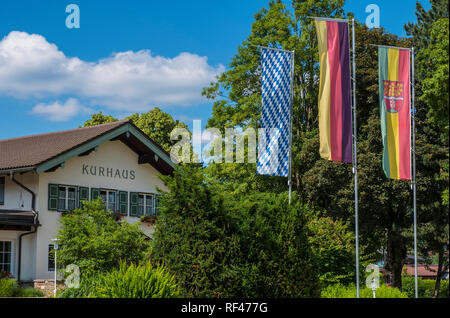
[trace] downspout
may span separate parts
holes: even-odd
[[[24,236],[33,234],[37,232],[38,224],[38,214],[35,210],[35,206],[36,196],[34,192],[22,184],[17,180],[14,178],[14,174],[12,172],[11,174],[11,180],[25,190],[30,193],[32,197],[31,208],[32,212],[34,215],[34,230],[32,231],[23,233],[19,235],[18,259],[18,270],[17,281],[19,282],[22,280],[20,279],[21,273],[21,265],[22,243],[22,239]]]

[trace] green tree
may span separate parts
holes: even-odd
[[[347,285],[354,281],[355,266],[354,251],[354,236],[352,232],[349,228],[349,224],[338,220],[334,220],[329,217],[320,217],[316,215],[309,216],[308,227],[309,234],[308,239],[312,249],[315,264],[316,264],[320,280],[323,286],[336,283]]]
[[[170,135],[173,129],[178,128],[183,128],[188,129],[188,126],[183,122],[174,119],[170,114],[166,113],[156,106],[155,108],[145,113],[136,113],[126,118],[130,120],[139,128],[166,151],[169,152],[171,148],[178,140],[171,140]],[[109,115],[103,115],[101,111],[99,113],[91,115],[91,119],[87,120],[82,126],[85,127],[118,121],[118,119]]]
[[[431,30],[430,41],[430,45],[420,51],[417,58],[419,64],[428,69],[422,84],[423,95],[420,97],[429,107],[428,117],[431,124],[437,125],[444,135],[444,139],[448,142],[449,122],[449,85],[448,81],[449,77],[449,18],[441,18],[434,23]]]
[[[239,229],[238,234],[240,250],[239,269],[239,276],[242,284],[241,291],[234,297],[280,297],[284,298],[319,297],[320,293],[320,287],[315,256],[308,240],[308,235],[315,236],[318,232],[310,233],[307,221],[308,208],[300,204],[295,198],[289,206],[287,193],[276,194],[270,193],[253,192],[227,201],[229,210],[238,218]],[[327,249],[318,239],[315,246]]]
[[[417,23],[410,22],[405,25],[405,29],[408,35],[412,36],[413,41],[413,45],[418,48],[425,48],[429,46],[431,41],[430,33],[434,23],[438,20],[442,18],[449,18],[449,2],[446,0],[430,0],[431,9],[427,11],[423,8],[422,4],[418,1],[416,1],[416,13]],[[420,80],[421,75],[426,73],[425,69],[422,74],[419,74],[423,71],[420,70],[418,75]]]
[[[187,125],[183,122],[179,122],[178,120],[174,120],[172,116],[166,113],[156,106],[155,108],[146,113],[139,114],[137,113],[132,115],[128,117],[135,125],[143,131],[153,140],[165,150],[165,151],[170,152],[171,147],[177,142],[170,139],[170,135],[173,129],[178,128],[183,128],[188,129]]]
[[[202,168],[190,166],[183,166],[176,170],[173,177],[163,177],[170,192],[164,195],[162,199],[161,215],[156,226],[151,257],[154,262],[164,263],[170,272],[174,274],[183,297],[313,297],[319,295],[320,290],[307,237],[305,219],[302,214],[304,209],[297,203],[289,208],[286,194],[261,193],[255,192],[240,196],[233,196],[217,181],[206,176]]]
[[[170,192],[163,195],[161,199],[160,215],[156,225],[151,253],[151,260],[156,263],[164,263],[169,271],[175,275],[182,297],[231,297],[230,289],[237,279],[232,269],[234,255],[237,251],[235,238],[231,236],[229,228],[233,223],[223,207],[223,200],[205,180],[202,170],[195,166],[184,166],[175,170],[173,177],[168,176],[162,177]]]
[[[448,120],[449,109],[448,90],[448,35],[449,3],[445,0],[430,0],[431,8],[427,12],[418,1],[416,7],[417,23],[408,23],[405,27],[407,34],[413,36],[413,42],[417,51],[415,83],[416,95],[416,117],[418,137],[418,152],[423,149],[418,159],[418,170],[425,173],[425,178],[418,176],[418,181],[424,180],[422,191],[418,190],[418,204],[422,214],[419,218],[420,223],[419,232],[422,243],[422,250],[425,255],[432,252],[438,255],[438,269],[434,295],[438,298],[441,278],[448,266],[449,260],[445,253],[449,246],[448,225],[448,173],[449,169],[448,150],[449,139],[448,134],[449,127]]]
[[[83,201],[83,208],[63,215],[60,220],[61,226],[58,231],[58,236],[60,248],[58,254],[59,261],[64,265],[75,264],[80,267],[81,274],[89,276],[97,271],[108,271],[118,266],[120,261],[132,262],[137,263],[143,259],[149,247],[149,243],[137,224],[132,225],[124,221],[119,224],[110,211],[106,210],[103,202],[100,198],[93,202]]]
[[[114,122],[119,120],[118,119],[110,115],[103,115],[103,114],[100,110],[100,112],[95,114],[91,114],[91,118],[84,123],[83,126],[84,127],[88,127],[102,124]]]

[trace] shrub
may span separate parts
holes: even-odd
[[[418,298],[433,298],[436,280],[424,280],[419,277],[418,280]],[[402,276],[402,288],[405,293],[407,293],[409,298],[415,298],[415,283],[414,276],[408,276]],[[441,280],[439,294],[439,298],[449,298],[449,280]]]
[[[80,283],[79,288],[67,288],[61,291],[58,295],[59,298],[84,298],[95,297],[91,294],[93,294],[93,288],[95,288],[95,282],[97,281],[97,277],[96,275],[92,275],[88,276],[85,275],[80,278]]]
[[[242,287],[237,289],[233,297],[254,298],[258,297],[295,298],[311,298],[320,296],[320,285],[313,252],[308,236],[307,220],[305,216],[308,210],[306,206],[301,205],[296,197],[289,206],[288,197],[285,193],[278,194],[268,193],[251,193],[238,200],[231,202],[229,210],[239,217],[239,227],[238,232],[240,252],[239,264]],[[321,244],[318,241],[316,246]]]
[[[40,290],[30,287],[23,288],[17,287],[14,292],[14,297],[44,297],[44,292],[41,290]]]
[[[317,215],[310,215],[308,222],[308,228],[309,232],[308,239],[312,249],[316,266],[319,272],[319,278],[323,286],[339,283],[344,285],[352,282],[354,278],[354,235],[349,228],[349,225],[339,220],[334,220],[329,217],[320,217]]]
[[[93,292],[93,297],[106,298],[172,298],[178,296],[178,289],[175,283],[174,277],[167,272],[163,267],[153,268],[149,261],[141,265],[130,264],[128,267],[126,263],[121,263],[118,269],[112,271],[104,275],[100,275]]]
[[[170,192],[162,196],[160,211],[153,238],[151,258],[154,263],[163,263],[175,275],[182,297],[235,297],[244,298],[267,297],[316,297],[320,295],[319,281],[312,259],[312,253],[307,236],[306,220],[304,216],[305,208],[296,201],[289,207],[287,192],[283,194],[250,192],[241,197],[231,194],[224,185],[204,175],[204,171],[191,166],[179,166],[172,177],[168,176],[163,178]]]
[[[24,288],[20,287],[16,280],[15,279],[7,278],[3,278],[1,279],[0,280],[0,297],[43,297],[44,293],[42,291],[35,289],[31,287]]]
[[[356,285],[346,285],[336,284],[334,285],[330,285],[323,289],[321,294],[321,298],[356,298]],[[376,291],[376,298],[408,298],[407,294],[402,292],[396,288],[385,286],[387,285],[381,285]],[[373,298],[373,291],[365,286],[364,288],[360,288],[360,298]]]
[[[0,279],[0,297],[13,297],[14,295],[14,291],[17,286],[17,284],[16,280],[8,278],[4,278]]]
[[[139,265],[128,265],[124,262],[120,262],[119,268],[111,270],[110,272],[86,277],[81,280],[79,288],[68,288],[61,292],[57,297],[64,298],[172,298],[179,296],[178,289],[175,283],[174,277],[171,275],[162,267],[153,268],[149,262]]]
[[[60,248],[58,253],[58,257],[62,265],[75,264],[79,266],[80,270],[83,274],[90,275],[97,271],[108,271],[118,266],[121,259],[131,263],[138,263],[143,259],[145,254],[149,247],[149,243],[137,224],[132,225],[124,221],[120,224],[115,220],[114,216],[111,212],[106,210],[102,200],[100,199],[90,202],[83,202],[83,209],[78,209],[65,215],[60,219],[61,225],[58,234]]]

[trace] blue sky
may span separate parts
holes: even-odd
[[[191,125],[193,119],[201,119],[204,125],[211,114],[212,102],[201,99],[200,90],[216,75],[224,70],[235,53],[238,45],[249,35],[254,15],[260,8],[267,5],[268,0],[233,0],[109,1],[92,0],[50,1],[29,1],[18,0],[0,2],[0,104],[1,116],[0,139],[72,128],[77,127],[90,117],[90,113],[102,111],[122,118],[130,113],[147,111],[155,106],[159,106],[174,117]],[[357,20],[364,21],[368,15],[365,11],[367,4],[377,4],[380,8],[380,22],[388,31],[401,36],[405,35],[403,25],[409,21],[415,21],[415,0],[346,0],[346,11],[354,12]],[[71,3],[77,4],[80,9],[80,29],[68,29],[65,25],[67,14],[64,9]],[[428,0],[421,0],[425,7],[429,8]]]

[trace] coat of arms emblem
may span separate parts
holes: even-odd
[[[386,106],[387,112],[394,113],[398,113],[401,109],[403,105],[404,99],[404,83],[397,81],[389,81],[385,80],[383,84],[384,84],[384,98]]]

